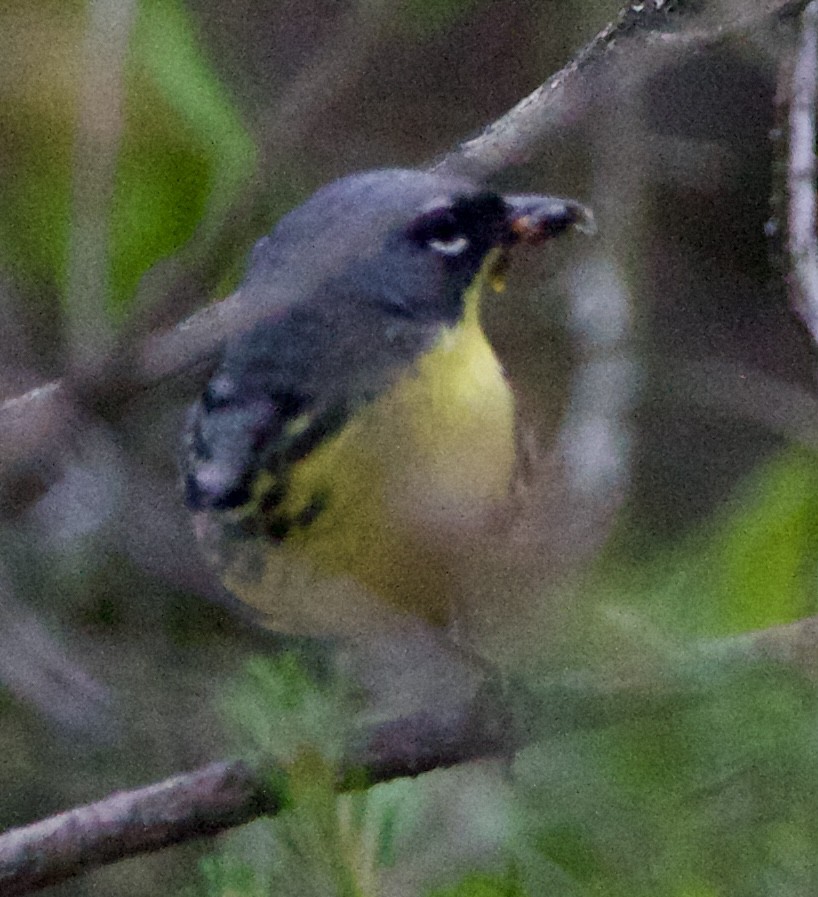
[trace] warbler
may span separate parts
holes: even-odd
[[[452,622],[456,609],[447,589],[446,533],[476,527],[507,494],[514,461],[514,401],[502,368],[481,326],[478,299],[481,280],[499,289],[506,252],[517,243],[539,243],[573,228],[591,229],[591,212],[578,202],[541,195],[503,195],[464,178],[413,170],[387,169],[354,174],[324,186],[255,245],[240,293],[244,304],[259,301],[273,286],[290,298],[266,318],[229,342],[206,390],[187,415],[182,465],[187,504],[194,514],[196,532],[230,592],[263,613],[266,624],[282,632],[328,636],[363,632],[395,615],[409,614],[437,626]]]

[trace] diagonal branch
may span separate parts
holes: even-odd
[[[513,689],[496,690],[489,685],[445,715],[422,713],[381,724],[362,734],[340,765],[336,781],[339,793],[480,759],[509,757],[524,747],[550,736],[594,728],[683,708],[698,700],[721,674],[773,664],[791,669],[818,683],[818,616],[785,625],[700,643],[659,666],[651,662],[645,670],[574,673],[533,694],[515,683]],[[0,834],[0,892],[6,897],[18,897],[68,879],[99,866],[208,835],[286,810],[289,803],[287,769],[272,763],[255,769],[241,761],[223,761],[141,788],[116,793],[100,801]]]
[[[0,839],[0,891],[8,897],[26,894],[75,876],[89,869],[243,823],[261,813],[276,812],[277,808],[245,764],[219,763],[142,788],[114,794],[104,800],[68,811],[26,827],[7,831]]]
[[[82,874],[92,868],[218,832],[285,810],[289,803],[287,769],[273,763],[254,769],[241,761],[223,761],[143,788],[115,793],[102,800],[0,835],[0,892],[6,897],[18,897]],[[338,769],[337,790],[341,793],[474,760],[509,756],[543,734],[592,727],[666,706],[671,695],[678,706],[678,693],[651,682],[647,689],[621,680],[578,676],[537,697],[515,688],[514,696],[486,688],[445,715],[420,713],[374,727],[360,737]]]
[[[626,4],[616,19],[601,31],[564,67],[475,137],[465,141],[445,156],[436,167],[441,170],[454,171],[482,179],[529,160],[534,152],[561,138],[593,113],[600,103],[613,103],[617,94],[650,77],[651,72],[686,53],[708,50],[802,12],[808,0],[767,0],[751,3],[737,3],[739,11],[725,9],[724,3],[657,0],[647,2]]]
[[[629,70],[645,76],[645,63],[658,58],[665,62],[690,52],[691,47],[705,48],[756,29],[772,26],[778,19],[799,13],[807,4],[807,0],[767,0],[759,4],[749,4],[746,12],[687,35],[682,27],[689,3],[654,0],[635,6],[628,4],[615,22],[578,53],[575,59],[475,138],[465,142],[446,156],[437,166],[454,170],[469,170],[474,176],[485,177],[524,160],[575,123],[587,118],[599,102],[611,102],[611,63],[616,59],[625,61]],[[114,371],[97,372],[92,382],[67,386],[61,381],[52,381],[0,405],[0,450],[9,449],[13,457],[20,457],[15,450],[33,421],[46,420],[62,409],[76,391],[85,402],[112,413],[139,392],[169,379],[198,375],[213,362],[226,338],[249,327],[282,306],[287,297],[272,287],[262,303],[242,304],[238,293],[197,313],[170,330],[147,337],[129,359],[119,360]],[[704,12],[718,10],[715,0],[701,1],[695,6]]]
[[[137,791],[125,792],[0,837],[0,892],[11,897],[67,879],[92,867],[235,826],[263,814],[275,814],[286,805],[286,782],[279,770],[254,771],[242,763],[220,763]],[[568,65],[478,136],[449,153],[438,165],[484,178],[525,159],[611,98],[612,73],[630,70],[630,79],[645,77],[650,66],[717,44],[803,10],[808,0],[769,0],[745,4],[745,12],[694,30],[682,27],[690,3],[654,0],[625,8],[616,23],[608,27]],[[365,736],[363,746],[350,755],[339,776],[339,789],[351,789],[363,770],[369,783],[413,775],[480,757],[505,756],[543,734],[542,727],[534,731],[530,720],[547,720],[552,729],[602,724],[617,713],[649,712],[670,690],[655,678],[649,683],[618,682],[602,686],[584,681],[568,696],[566,690],[520,715],[526,723],[511,725],[509,709],[500,701],[462,709],[445,724],[437,717],[413,717],[382,726]],[[59,448],[61,441],[55,435],[77,408],[92,407],[104,416],[114,416],[123,404],[146,389],[172,379],[200,377],[214,359],[225,339],[279,309],[288,297],[272,288],[262,303],[242,303],[238,293],[194,315],[171,330],[148,337],[123,360],[86,382],[53,381],[0,405],[0,454],[4,468],[27,457],[35,444]],[[816,621],[812,619],[763,633],[751,634],[710,646],[711,656],[744,663],[770,659],[816,670]],[[698,0],[697,7],[714,14],[723,5],[712,0]],[[611,700],[617,688],[624,703]]]

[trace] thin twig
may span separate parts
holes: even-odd
[[[276,811],[275,803],[267,797],[263,788],[243,763],[220,763],[143,788],[114,794],[104,800],[68,811],[24,828],[12,829],[0,837],[0,892],[7,897],[16,897],[62,881],[95,867],[243,823],[259,813]]]
[[[112,698],[107,689],[93,678],[50,634],[38,616],[17,597],[7,570],[4,566],[0,568],[0,679],[11,694],[33,707],[49,721],[59,727],[98,739],[108,739],[115,726]]]
[[[263,816],[273,816],[288,807],[287,769],[273,763],[254,770],[241,761],[224,761],[142,788],[116,793],[100,801],[0,834],[0,892],[5,897],[19,897],[109,863],[229,829]],[[445,715],[420,713],[375,727],[358,739],[337,771],[338,793],[361,789],[398,778],[411,777],[478,759],[506,757],[543,735],[600,726],[667,707],[669,701],[679,702],[677,683],[657,683],[655,676],[646,688],[619,678],[574,676],[537,696],[514,689],[515,716],[509,706],[510,696],[483,690]]]
[[[787,182],[789,198],[788,219],[788,246],[791,266],[790,279],[793,305],[816,343],[818,343],[818,238],[816,234],[816,96],[818,92],[818,2],[812,2],[804,9],[793,71],[789,115],[789,149],[787,169]]]
[[[728,13],[719,2],[647,0],[625,5],[614,22],[607,26],[564,67],[475,137],[462,143],[439,162],[437,169],[462,173],[478,179],[488,178],[511,166],[528,161],[534,152],[547,147],[549,141],[559,139],[593,113],[599,103],[615,103],[615,96],[647,79],[657,67],[694,50],[701,52],[800,12],[808,0],[769,0],[746,4],[744,11],[720,21],[717,16]],[[687,16],[705,25],[697,28],[687,20]]]
[[[661,669],[653,660],[643,671],[572,674],[533,695],[515,684],[513,693],[484,689],[447,715],[419,714],[376,726],[351,747],[336,776],[339,793],[476,760],[510,756],[519,749],[547,737],[592,728],[685,707],[701,698],[719,675],[776,663],[818,681],[818,617],[810,617],[795,623],[719,639],[706,640],[671,658]],[[6,897],[20,897],[106,864],[219,832],[288,808],[287,769],[272,763],[255,770],[241,761],[224,761],[145,787],[123,792],[0,835],[0,892]]]
[[[260,778],[241,763],[218,764],[136,792],[127,792],[0,837],[0,892],[11,897],[66,879],[94,866],[223,829],[281,808],[283,794],[271,788],[269,774]],[[650,12],[636,24],[629,4],[618,23],[606,30],[568,66],[476,138],[464,144],[444,159],[443,166],[486,176],[523,159],[570,123],[587,115],[610,88],[608,58],[626,58],[631,71],[641,72],[641,62],[662,46],[663,59],[765,24],[805,8],[806,0],[768,0],[732,22],[723,23],[693,39],[683,31],[668,32],[674,16],[659,0],[639,5]],[[349,787],[362,767],[371,782],[418,773],[479,757],[506,754],[542,734],[506,725],[510,714],[495,705],[482,716],[467,708],[443,727],[439,717],[405,719],[375,731],[343,770],[339,787]],[[134,354],[130,371],[118,364],[113,386],[103,375],[96,384],[81,383],[78,393],[104,415],[111,414],[141,390],[184,374],[197,372],[213,361],[226,337],[272,313],[288,298],[272,289],[263,302],[242,305],[237,294],[183,322],[169,332],[149,337]],[[19,458],[19,445],[31,445],[33,423],[39,441],[55,440],[47,422],[62,419],[75,387],[56,381],[0,405],[0,453]],[[818,669],[814,619],[776,630],[738,637],[742,640],[713,646],[713,652],[743,660],[794,659],[801,668]],[[631,700],[644,700],[645,684],[623,689]],[[553,708],[568,707],[579,714],[577,695],[564,699]],[[552,719],[540,709],[527,719]],[[609,693],[599,708],[610,713]],[[649,688],[661,692],[654,676]]]
[[[463,160],[485,173],[495,172],[524,158],[535,146],[541,146],[571,118],[579,119],[591,112],[591,105],[582,96],[594,97],[609,86],[607,69],[601,65],[600,47],[615,48],[619,56],[628,53],[628,66],[639,72],[643,58],[649,55],[673,19],[671,11],[641,19],[638,29],[627,13],[630,3],[617,24],[606,30],[577,55],[583,63],[572,63],[518,104],[475,139],[465,143],[444,158],[440,165],[460,170]],[[94,384],[84,384],[84,397],[95,405],[107,399],[110,413],[116,413],[118,406],[143,390],[166,380],[201,371],[214,361],[225,339],[275,312],[289,298],[272,286],[262,301],[242,305],[238,293],[191,316],[171,330],[148,337],[130,360],[120,365],[112,383],[103,375],[96,376]],[[13,446],[21,435],[18,428],[27,426],[27,418],[61,407],[70,394],[59,381],[54,381],[0,405],[0,445]],[[769,26],[781,15],[791,15],[806,6],[806,0],[768,0],[757,12],[724,24],[717,32],[718,41],[751,28]],[[670,41],[668,45],[679,55],[678,42]],[[644,39],[651,34],[658,38],[653,42]]]

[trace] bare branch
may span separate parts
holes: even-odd
[[[18,897],[76,876],[93,868],[241,825],[264,815],[275,815],[288,807],[287,770],[274,764],[255,770],[240,761],[224,761],[143,788],[116,793],[104,799],[0,835],[0,892],[6,897]],[[410,777],[477,759],[507,757],[544,734],[597,726],[667,706],[668,697],[676,694],[653,680],[647,688],[613,677],[577,676],[536,697],[515,689],[513,712],[508,705],[512,696],[486,688],[445,715],[420,713],[381,725],[364,734],[338,768],[338,792],[357,790],[400,777]]]
[[[12,897],[76,875],[88,868],[217,831],[281,809],[286,795],[270,785],[269,771],[262,776],[241,763],[222,763],[136,791],[125,792],[0,837],[0,891]],[[616,23],[606,29],[567,66],[473,140],[467,141],[443,159],[440,166],[486,177],[524,159],[591,113],[599,102],[610,100],[612,64],[619,59],[644,78],[643,61],[666,60],[694,48],[705,48],[805,9],[807,0],[764,0],[742,15],[695,30],[684,30],[677,12],[690,4],[655,1],[627,6]],[[71,384],[57,380],[0,405],[0,457],[21,458],[38,442],[59,448],[56,429],[64,427],[76,396],[108,415],[140,391],[175,377],[200,375],[212,363],[225,339],[280,309],[287,297],[272,287],[261,302],[243,303],[238,293],[196,314],[170,331],[148,337],[127,361],[118,361],[116,371],[97,373],[94,383]],[[351,788],[364,768],[370,782],[411,775],[480,757],[506,755],[544,733],[510,723],[508,709],[494,701],[479,709],[465,707],[444,726],[439,717],[412,717],[378,728],[341,770],[339,788]],[[713,643],[708,650],[714,655],[746,662],[773,659],[809,670],[818,669],[815,618],[788,626]],[[599,724],[611,710],[612,685],[590,688],[598,714],[584,714],[577,694],[553,700],[548,715],[539,704],[536,717],[555,725]],[[655,678],[649,683],[617,683],[630,709],[668,695]],[[814,177],[803,178],[812,191],[811,228],[799,223],[800,233],[814,240]],[[697,6],[711,10],[719,4],[702,1]],[[567,722],[561,714],[568,706],[574,718]],[[815,70],[813,37],[810,66]]]
[[[487,178],[511,166],[528,161],[533,154],[586,119],[600,103],[611,103],[625,89],[650,76],[650,71],[694,49],[700,52],[750,31],[768,26],[785,17],[798,14],[806,6],[807,0],[772,0],[744,4],[741,12],[732,14],[717,2],[647,0],[647,2],[625,4],[616,21],[607,26],[564,67],[475,137],[464,142],[441,160],[437,168],[465,173],[477,178]],[[692,28],[686,20],[688,15],[701,25]]]
[[[628,3],[616,23],[603,30],[573,61],[473,140],[467,141],[437,164],[441,168],[470,171],[476,176],[487,176],[526,159],[535,147],[540,147],[589,114],[597,101],[610,101],[610,72],[606,64],[608,57],[626,58],[629,69],[641,71],[643,61],[661,47],[665,60],[689,51],[692,43],[697,46],[721,42],[751,28],[763,28],[783,16],[795,14],[806,6],[806,0],[768,0],[742,15],[711,27],[690,40],[681,40],[682,31],[668,31],[689,4],[677,2],[671,10],[666,3],[655,0],[639,5],[640,11]],[[201,371],[213,362],[227,337],[249,327],[280,308],[287,297],[272,287],[262,301],[242,304],[238,293],[195,314],[171,330],[148,337],[129,364],[121,363],[111,386],[105,373],[95,375],[94,384],[84,385],[94,403],[115,397],[114,407],[144,389],[171,378]],[[0,405],[0,440],[13,440],[28,416],[20,413],[23,404],[32,411],[49,403],[60,404],[66,397],[60,385],[53,382]],[[700,2],[697,6],[711,9],[718,4]]]
[[[38,617],[16,596],[7,569],[0,567],[0,679],[13,695],[34,707],[50,721],[58,726],[99,739],[108,736],[115,725],[111,695],[54,640]]]
[[[655,657],[640,670],[574,673],[534,694],[514,683],[514,692],[486,687],[445,715],[421,713],[376,726],[351,747],[337,774],[338,792],[358,790],[399,777],[412,777],[477,759],[508,757],[519,749],[551,735],[594,728],[684,707],[699,699],[718,674],[775,663],[818,681],[818,616],[790,624],[724,638],[704,641],[658,665]],[[275,815],[288,807],[287,770],[273,763],[255,770],[240,761],[224,761],[146,787],[117,793],[93,803],[0,835],[0,892],[6,897],[18,897],[75,876],[99,866],[241,825],[264,815]]]
[[[74,809],[27,827],[11,830],[0,837],[0,892],[9,897],[25,894],[70,878],[90,869],[119,859],[157,849],[245,822],[263,812],[277,812],[276,802],[242,762],[220,763],[143,788],[115,794],[102,801]]]
[[[813,341],[818,342],[818,238],[816,234],[816,162],[815,154],[816,128],[815,110],[818,91],[818,2],[812,2],[806,8],[802,17],[801,28],[792,75],[789,112],[789,150],[787,162],[787,185],[789,198],[788,219],[788,248],[790,257],[792,298],[794,307],[812,336]]]

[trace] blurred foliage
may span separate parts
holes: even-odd
[[[338,761],[352,737],[361,697],[338,676],[328,680],[307,674],[298,654],[286,653],[277,659],[253,658],[227,694],[223,705],[230,729],[242,756],[258,759],[275,757],[287,776],[288,809],[274,820],[261,820],[227,837],[224,851],[201,862],[201,884],[207,897],[271,894],[338,894],[347,897],[375,892],[378,868],[396,863],[397,838],[422,824],[422,810],[409,783],[399,782],[337,799],[335,792]]]
[[[118,420],[65,434],[66,473],[38,503],[0,527],[0,549],[23,602],[55,639],[115,696],[116,710],[101,727],[65,726],[48,716],[33,689],[0,692],[0,825],[18,824],[239,751],[247,756],[272,755],[289,764],[294,810],[224,836],[102,869],[53,890],[59,896],[205,894],[209,897],[269,897],[280,894],[426,894],[432,897],[570,895],[797,897],[818,891],[818,759],[814,684],[787,670],[701,668],[694,688],[660,711],[551,736],[504,763],[476,763],[334,799],[331,774],[362,699],[347,684],[286,655],[269,660],[282,646],[212,600],[181,509],[173,460],[182,404],[175,395],[136,398]],[[772,68],[757,46],[749,45],[652,81],[656,93],[635,110],[614,108],[513,176],[521,187],[596,198],[603,242],[630,220],[645,221],[642,238],[629,245],[634,310],[649,382],[659,381],[664,405],[641,415],[636,433],[638,489],[616,539],[578,584],[551,583],[532,558],[547,625],[530,634],[553,674],[607,664],[624,678],[683,662],[690,642],[783,623],[814,613],[818,551],[818,466],[813,450],[761,402],[748,422],[735,412],[683,400],[660,385],[676,356],[728,359],[742,370],[811,391],[813,360],[789,314],[779,279],[764,266]],[[214,297],[197,291],[207,265],[225,282],[238,269],[259,224],[240,196],[254,174],[265,214],[296,202],[316,184],[350,169],[429,159],[525,95],[606,22],[615,4],[462,0],[400,2],[357,81],[317,85],[329,100],[286,153],[277,153],[275,111],[290,82],[326,52],[349,15],[366,16],[376,4],[302,0],[141,0],[129,36],[112,192],[106,212],[106,325],[141,312],[138,284],[157,262],[200,244],[217,248],[152,285],[171,311],[187,285],[200,305]],[[0,5],[0,380],[4,397],[38,382],[64,347],[73,188],[84,161],[74,153],[89,3],[11,0]],[[529,347],[507,366],[540,391],[531,406],[558,409],[573,359],[548,332],[564,308],[544,294],[560,278],[531,256],[517,265],[505,305],[504,345]],[[633,204],[629,165],[647,168],[659,158]],[[561,633],[566,593],[586,626]],[[2,657],[27,645],[7,634]],[[555,375],[540,366],[553,347]],[[508,589],[503,569],[489,585]],[[275,159],[259,177],[256,159]],[[548,653],[561,636],[571,649]],[[561,246],[546,264],[561,266]],[[606,214],[606,196],[621,203]]]
[[[126,307],[141,276],[156,262],[181,248],[197,229],[219,221],[254,168],[254,148],[231,99],[200,49],[191,18],[178,0],[157,0],[138,5],[125,71],[125,112],[120,134],[115,189],[110,208],[110,313],[117,315]],[[1,104],[3,177],[0,183],[0,198],[4,211],[0,227],[0,260],[15,277],[30,283],[48,283],[65,290],[73,165],[83,163],[71,153],[76,101],[82,78],[82,33],[87,20],[82,2],[59,6],[14,4],[0,12],[6,87],[11,101]]]
[[[757,629],[788,622],[816,612],[816,575],[815,560],[818,556],[818,467],[814,453],[797,448],[782,452],[759,467],[739,484],[728,504],[684,539],[676,541],[671,548],[652,551],[647,563],[627,568],[614,552],[612,567],[603,564],[598,572],[602,600],[636,605],[649,615],[656,614],[663,626],[683,636],[696,637]]]
[[[526,892],[518,886],[514,877],[508,878],[485,874],[471,874],[466,877],[457,885],[434,890],[430,893],[430,897],[524,897]]]
[[[274,659],[259,657],[249,660],[243,676],[224,697],[223,708],[230,730],[236,733],[243,755],[249,752],[258,759],[274,755],[280,762],[294,763],[305,748],[315,749],[329,763],[337,763],[348,739],[350,721],[354,716],[355,701],[352,688],[336,677],[330,685],[320,688],[313,677],[309,676],[296,654],[286,653]]]
[[[202,862],[200,888],[186,891],[214,897],[300,894],[366,895],[404,893],[406,881],[425,882],[418,892],[437,897],[453,895],[622,894],[761,894],[810,892],[818,883],[811,857],[818,831],[818,755],[815,750],[815,697],[812,685],[785,671],[768,669],[719,676],[683,708],[587,732],[567,733],[522,751],[511,766],[496,762],[383,785],[361,794],[333,799],[330,778],[316,772],[317,758],[291,766],[295,776],[308,772],[309,785],[295,800],[295,809],[271,821],[261,820],[223,840],[222,850]],[[298,727],[298,705],[287,685],[284,703],[255,704],[260,721],[275,718],[288,731],[291,718]],[[266,700],[293,677],[290,660],[282,667],[254,668],[249,692],[257,690],[264,675],[272,677],[262,689]],[[304,708],[316,706],[314,689],[304,689]]]
[[[230,97],[214,73],[196,38],[194,24],[178,0],[159,0],[140,4],[138,18],[133,30],[126,76],[127,104],[112,213],[111,230],[112,300],[119,305],[127,304],[141,276],[157,261],[180,249],[198,228],[197,237],[204,239],[202,230],[218,224],[253,170],[256,152]]]

